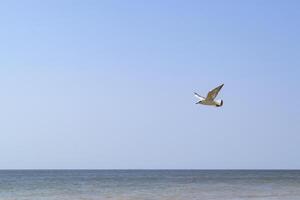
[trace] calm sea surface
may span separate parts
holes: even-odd
[[[300,171],[276,171],[234,170],[230,171],[224,170],[131,170],[19,170],[0,170],[0,200],[105,200],[109,199],[114,200],[201,200],[238,200],[242,199],[261,200],[300,200]]]

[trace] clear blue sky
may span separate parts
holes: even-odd
[[[300,1],[224,1],[135,1],[1,1],[0,6],[0,82],[1,86],[0,99],[0,169],[34,168],[193,168],[205,169],[218,168],[300,168],[300,18]],[[194,90],[204,95],[219,83],[226,83],[219,97],[224,100],[224,107],[218,108],[195,105]]]

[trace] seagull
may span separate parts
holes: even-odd
[[[207,96],[206,98],[201,96],[195,92],[194,95],[195,93],[196,98],[200,99],[199,100],[196,104],[209,105],[213,106],[220,107],[223,105],[223,100],[215,100],[215,99],[217,96],[219,92],[222,88],[225,85],[223,84],[219,86],[208,92]]]

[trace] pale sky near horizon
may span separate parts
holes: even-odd
[[[1,86],[0,101],[0,169],[186,169],[300,169],[300,163],[300,15],[300,1],[192,1],[69,1],[0,1],[0,82]],[[205,96],[210,89],[222,83],[226,84],[218,96],[224,100],[224,107],[218,108],[195,105],[194,91]]]

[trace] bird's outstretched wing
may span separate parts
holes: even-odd
[[[195,97],[202,101],[203,100],[206,98],[201,96],[195,92],[194,93]]]
[[[215,99],[219,92],[222,88],[224,85],[225,84],[223,84],[219,86],[210,91],[209,92],[207,95],[206,99],[208,100],[212,100],[211,101]]]

